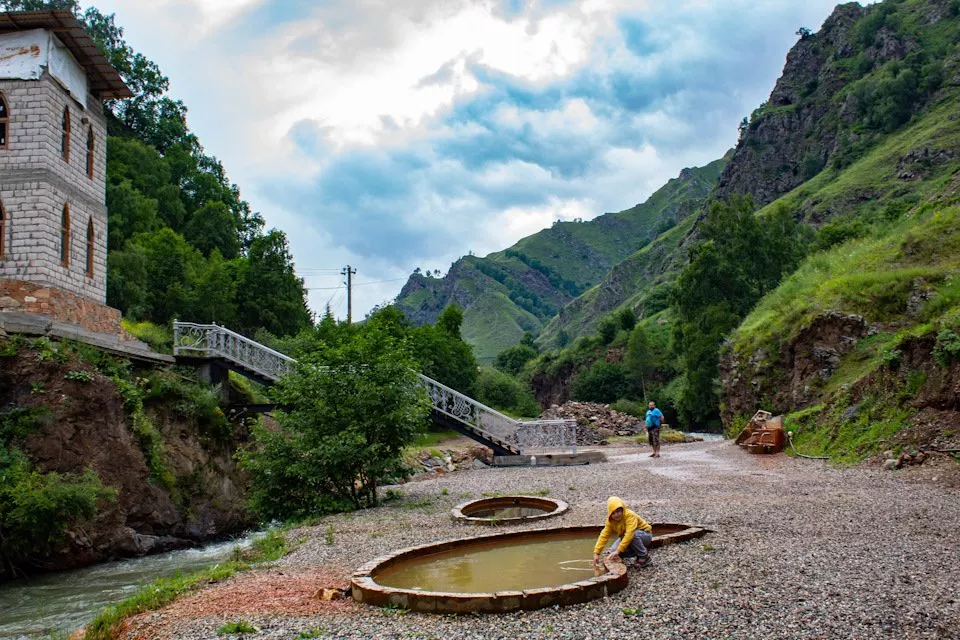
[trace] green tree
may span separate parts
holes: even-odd
[[[154,323],[165,324],[178,317],[195,315],[195,299],[194,290],[197,279],[204,266],[203,256],[181,236],[167,227],[152,233],[138,234],[132,238],[130,243],[138,247],[146,258],[147,270],[146,276],[147,318]]]
[[[599,360],[588,369],[579,373],[573,380],[572,389],[573,399],[581,401],[607,403],[611,403],[627,394],[629,386],[627,375],[621,364]]]
[[[690,262],[680,274],[674,296],[674,311],[678,320],[674,326],[674,343],[684,378],[678,401],[681,419],[689,423],[701,425],[717,417],[719,411],[717,368],[720,346],[724,338],[765,294],[775,288],[785,274],[794,270],[804,256],[811,239],[809,231],[797,224],[786,207],[778,207],[761,219],[754,215],[754,204],[750,198],[735,197],[726,202],[715,201],[701,226],[702,242],[692,250]]]
[[[637,316],[633,309],[629,308],[625,308],[615,314],[615,316],[622,330],[631,331],[636,326],[637,320]]]
[[[464,316],[464,312],[462,308],[455,304],[451,304],[446,307],[437,319],[436,327],[451,336],[459,339],[461,336],[461,329]]]
[[[632,380],[644,399],[648,399],[646,384],[654,374],[659,360],[658,355],[654,350],[645,328],[637,325],[630,334],[624,363],[627,374]]]
[[[285,234],[277,230],[272,230],[264,236],[257,238],[250,247],[247,258],[238,271],[237,288],[238,329],[251,334],[260,326],[277,335],[292,335],[312,324],[312,318],[305,302],[305,291],[302,280],[296,276]]]
[[[520,383],[517,379],[503,372],[487,368],[482,368],[474,385],[474,397],[482,403],[499,410],[526,417],[537,417],[541,410],[529,388]]]
[[[523,370],[526,363],[537,357],[538,353],[536,349],[526,344],[521,343],[500,352],[496,357],[494,363],[494,367],[499,370],[511,375],[516,375]]]
[[[131,244],[125,250],[119,251],[111,250],[108,254],[107,305],[123,310],[129,318],[141,319],[149,316],[148,287],[149,256],[142,247]]]
[[[620,320],[616,317],[611,315],[603,319],[600,323],[598,329],[598,333],[604,345],[610,344],[615,338],[621,327]]]
[[[408,345],[381,330],[369,329],[358,332],[349,342],[333,347],[318,343],[315,350],[301,358],[295,371],[283,379],[274,389],[276,401],[295,407],[288,413],[278,414],[278,429],[255,428],[256,446],[240,454],[242,465],[251,473],[251,505],[262,518],[300,518],[350,507],[376,506],[378,481],[397,472],[403,449],[424,426],[429,406],[426,394],[415,373],[416,365]]]
[[[184,237],[205,255],[210,255],[215,249],[228,259],[236,258],[240,251],[240,240],[238,236],[235,217],[226,205],[221,202],[212,201],[207,203],[193,213],[184,230]]]

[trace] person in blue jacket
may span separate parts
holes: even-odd
[[[663,413],[656,407],[655,403],[651,401],[648,406],[648,409],[645,415],[645,426],[648,436],[648,441],[653,450],[649,457],[660,458],[660,430],[663,420]]]

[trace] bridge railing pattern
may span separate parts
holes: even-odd
[[[520,450],[525,453],[537,451],[549,451],[557,448],[559,443],[563,443],[561,447],[571,449],[571,453],[576,453],[577,424],[576,420],[540,420],[536,421],[524,421],[518,422],[517,431],[517,440]]]
[[[571,420],[518,421],[424,375],[418,374],[435,410],[470,427],[485,437],[513,445],[518,451],[570,449],[576,452],[576,422]],[[297,364],[294,359],[218,325],[174,322],[174,356],[204,358],[223,358],[272,381],[277,381]]]
[[[224,358],[265,378],[276,381],[293,369],[296,360],[216,324],[205,325],[192,323],[174,322],[174,355],[179,356],[203,358]]]
[[[479,431],[483,434],[517,446],[519,445],[517,437],[518,422],[475,400],[422,374],[418,374],[421,381],[426,388],[434,409]]]

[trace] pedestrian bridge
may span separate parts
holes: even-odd
[[[503,456],[556,451],[576,451],[576,422],[571,420],[548,420],[522,421],[511,418],[429,377],[418,374],[431,402],[431,419],[441,427],[455,430],[493,449],[495,455]],[[217,367],[234,371],[264,385],[272,385],[296,367],[297,363],[293,358],[218,325],[174,322],[174,355],[178,362],[195,365]]]

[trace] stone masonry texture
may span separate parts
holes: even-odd
[[[0,92],[5,98],[9,109],[8,146],[0,151],[0,198],[6,218],[4,255],[0,260],[0,279],[25,281],[71,293],[103,305],[106,300],[107,218],[105,200],[106,146],[106,125],[100,101],[91,95],[86,109],[72,98],[53,78],[46,74],[38,80],[0,80]],[[69,263],[63,266],[60,259],[61,219],[65,204],[70,208]],[[65,107],[69,109],[71,122],[69,160],[65,160],[61,152],[62,119]],[[93,224],[93,276],[87,275],[87,229]],[[87,139],[92,130],[94,139],[94,169],[92,180],[87,173]]]

